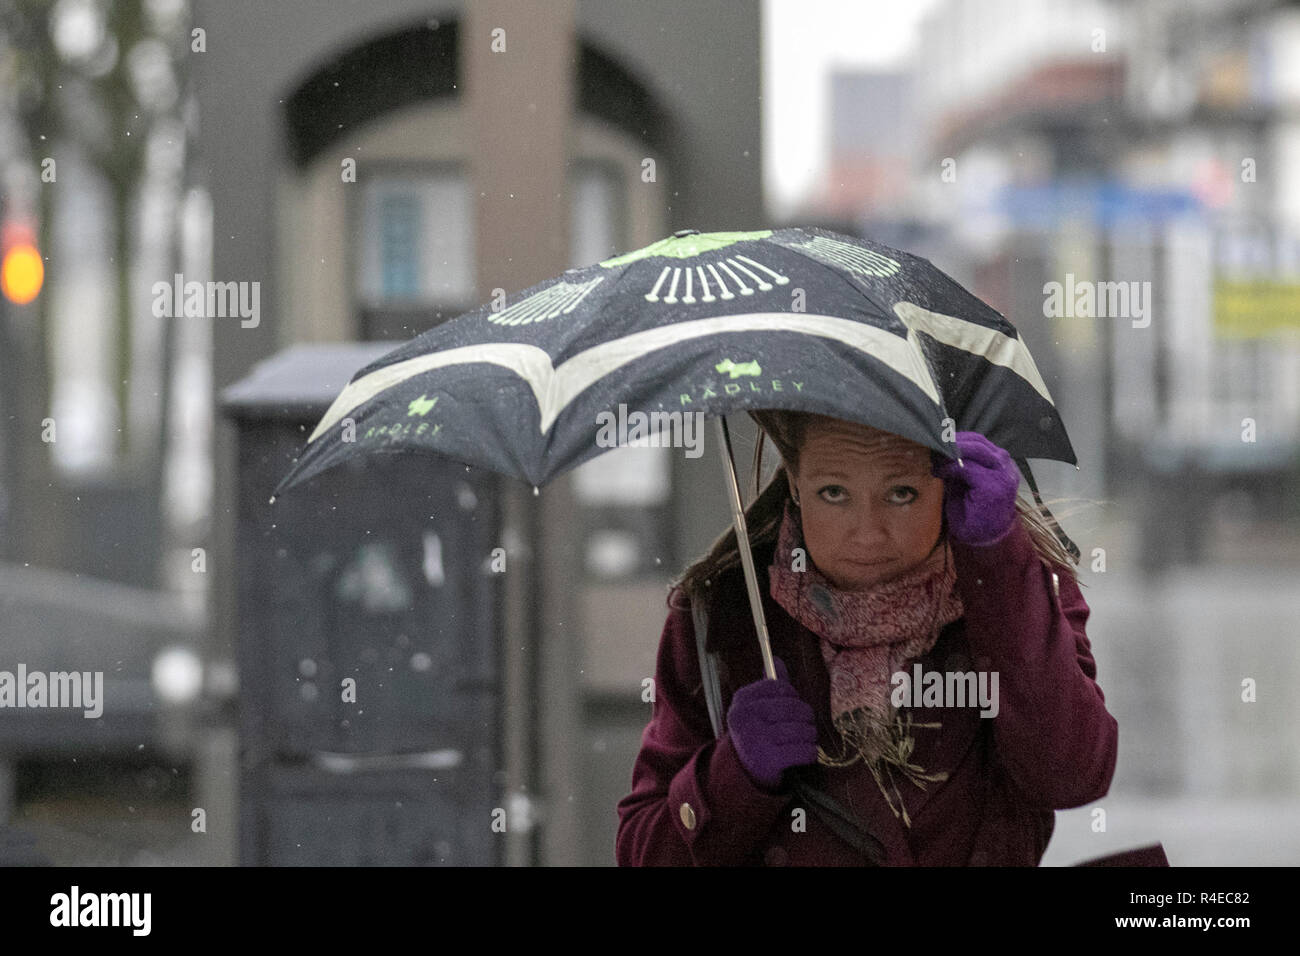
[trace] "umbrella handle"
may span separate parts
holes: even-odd
[[[777,678],[750,546],[743,506],[741,501],[725,414],[719,414],[715,420],[717,425],[728,494],[737,541],[737,546],[743,568],[750,605],[756,629],[765,672],[769,679]]]

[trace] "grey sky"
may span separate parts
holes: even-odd
[[[780,219],[809,188],[825,168],[827,75],[832,67],[889,68],[902,64],[910,54],[918,25],[939,0],[916,0],[903,4],[886,0],[763,0],[764,185],[770,212]]]

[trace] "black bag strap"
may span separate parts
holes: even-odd
[[[794,769],[793,792],[828,826],[840,837],[869,859],[873,865],[883,865],[886,853],[883,844],[851,813],[829,795],[804,778],[805,768]],[[710,720],[717,739],[726,731],[720,683],[715,654],[707,650],[706,636],[708,619],[703,600],[692,600],[692,614],[703,687]]]
[[[722,710],[721,689],[716,664],[716,657],[706,649],[707,615],[703,600],[697,599],[691,602],[693,620],[699,658],[700,669],[709,716],[716,738],[721,737],[725,729],[725,716]]]
[[[816,812],[821,820],[839,836],[865,856],[873,865],[882,866],[886,855],[884,846],[854,815],[827,794],[799,776],[805,768],[796,768],[793,788],[796,795]]]

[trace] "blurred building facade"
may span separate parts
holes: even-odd
[[[187,430],[200,446],[175,477],[203,516],[177,540],[133,522],[131,508],[99,516],[102,532],[147,568],[136,584],[162,596],[196,584],[176,569],[182,546],[203,548],[202,602],[186,638],[204,664],[202,717],[163,759],[195,774],[191,789],[208,809],[208,840],[119,858],[238,863],[239,766],[252,745],[237,736],[241,629],[259,616],[236,591],[240,562],[234,524],[242,493],[234,423],[221,416],[222,397],[266,360],[297,344],[400,342],[503,292],[509,294],[566,269],[649,244],[680,227],[711,231],[762,227],[759,2],[622,5],[570,0],[551,4],[386,2],[358,5],[195,1],[188,26],[203,31],[204,49],[191,55],[193,162],[174,268],[140,267],[151,279],[247,283],[261,290],[259,319],[211,318],[183,351],[190,372],[172,402],[198,407]],[[506,734],[500,798],[525,838],[511,841],[508,862],[612,864],[616,801],[629,789],[631,767],[650,708],[642,684],[652,674],[669,576],[724,529],[727,513],[716,453],[686,460],[679,449],[631,448],[608,453],[532,496],[530,488],[509,489],[502,536],[516,571],[508,588],[514,615],[497,636],[505,652]],[[110,815],[62,820],[104,859],[112,854]],[[383,568],[413,587],[429,587],[426,567]],[[81,860],[72,834],[59,861]],[[303,676],[296,672],[269,678],[293,689]],[[157,616],[178,620],[169,603]]]
[[[1049,492],[1074,500],[1056,513],[1081,546],[1102,684],[1121,723],[1121,761],[1112,795],[1166,797],[1175,802],[1129,804],[1127,818],[1165,827],[1165,838],[1205,860],[1230,859],[1245,850],[1235,801],[1285,801],[1300,785],[1292,705],[1276,697],[1269,708],[1243,703],[1243,683],[1268,672],[1276,693],[1300,676],[1288,636],[1296,618],[1293,581],[1300,554],[1300,224],[1297,219],[1300,9],[1268,0],[1105,2],[1101,0],[943,0],[925,17],[912,65],[891,75],[865,74],[832,124],[871,108],[873,134],[834,160],[826,191],[808,204],[879,238],[913,236],[912,250],[927,255],[1012,319],[1035,355],[1070,431],[1082,467],[1034,464]],[[897,155],[899,139],[885,126],[895,111],[872,109],[874,87],[895,83],[914,129],[901,196],[886,204],[868,191],[843,189],[840,177]],[[1251,852],[1277,862],[1295,858],[1300,838],[1294,815],[1283,815],[1274,843],[1247,838]],[[1054,843],[1057,863],[1086,855],[1092,835],[1071,836],[1067,825]]]
[[[583,3],[524,8],[516,4],[426,5],[389,2],[331,21],[308,9],[238,10],[215,3],[203,14],[267,54],[275,66],[234,77],[225,71],[199,80],[214,221],[214,275],[264,276],[276,312],[259,336],[231,326],[216,331],[213,384],[231,382],[255,361],[292,342],[404,339],[491,298],[620,251],[644,246],[678,228],[741,229],[761,224],[758,4],[676,4],[670,10]],[[509,797],[542,823],[535,860],[544,863],[611,863],[616,803],[630,785],[630,769],[650,707],[642,698],[664,616],[665,580],[684,556],[700,551],[726,516],[716,458],[685,460],[678,449],[620,449],[553,483],[538,500],[520,491],[504,530],[529,573],[515,598],[535,615],[535,633],[520,618],[506,624],[505,646],[533,648],[504,666],[513,673],[535,666],[541,701],[527,679],[507,695]],[[218,590],[216,647],[230,648],[238,613]],[[217,494],[232,494],[237,480],[218,439]],[[357,183],[343,185],[340,168],[351,157],[358,163]],[[248,103],[263,103],[265,113],[250,118]],[[492,52],[497,28],[505,51]],[[535,746],[534,774],[525,756]]]

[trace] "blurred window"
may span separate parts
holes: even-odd
[[[620,239],[623,233],[619,197],[619,179],[617,169],[609,164],[592,162],[580,162],[570,179],[571,201],[571,239],[570,268],[582,268],[617,254],[622,251]]]
[[[473,308],[476,303],[473,204],[467,172],[458,165],[437,164],[415,169],[403,168],[374,175],[361,185],[355,282],[363,339],[407,339],[442,321]]]

